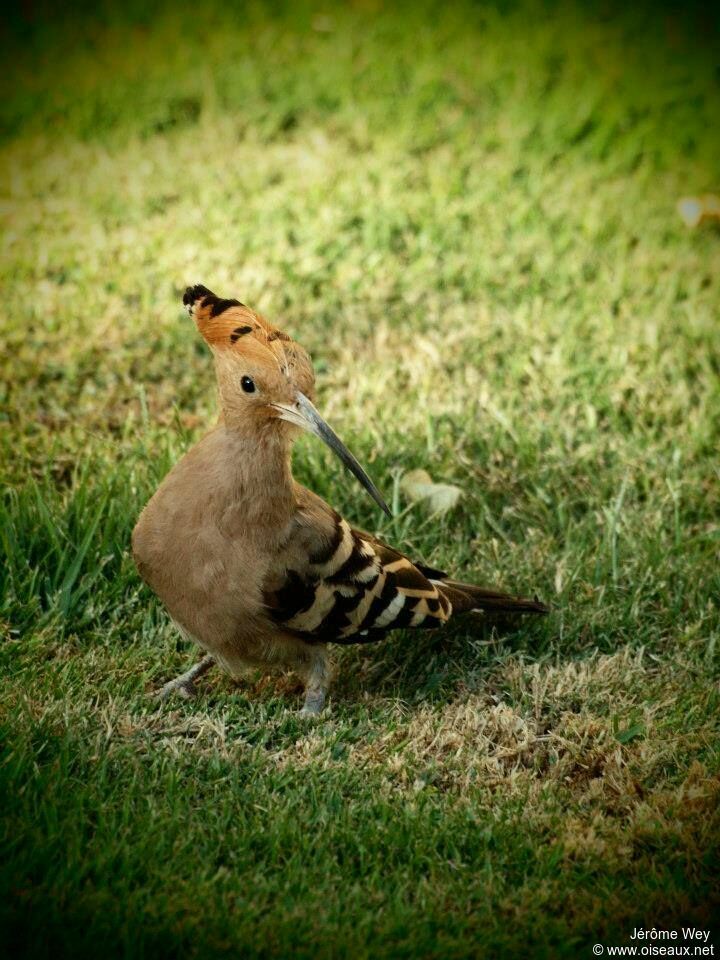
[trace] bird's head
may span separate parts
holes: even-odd
[[[223,414],[226,424],[248,430],[278,430],[291,439],[297,428],[307,430],[322,439],[341,460],[388,515],[390,511],[379,492],[355,458],[320,415],[312,403],[314,395],[314,373],[310,357],[301,346],[238,300],[220,298],[201,284],[186,288],[182,301],[213,353]]]

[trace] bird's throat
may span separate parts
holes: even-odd
[[[291,516],[295,508],[294,483],[291,470],[291,441],[285,431],[276,429],[274,424],[264,430],[251,432],[222,425],[218,429],[217,452],[223,477],[221,485],[225,490],[228,501],[238,505],[256,523],[263,524],[266,519],[276,525],[285,518]]]

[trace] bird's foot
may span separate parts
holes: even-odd
[[[300,717],[316,717],[320,715],[325,705],[325,692],[322,690],[307,690],[303,707],[299,713]]]
[[[195,698],[197,694],[197,689],[192,680],[186,680],[182,677],[178,677],[164,684],[162,688],[154,692],[153,696],[162,703],[170,698],[174,693],[183,699],[188,700]]]
[[[213,656],[206,655],[201,661],[179,676],[166,683],[160,690],[155,692],[154,697],[161,702],[166,701],[171,695],[176,694],[186,700],[192,699],[198,694],[194,681],[205,673],[215,664]]]

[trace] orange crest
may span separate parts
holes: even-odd
[[[289,341],[290,337],[270,324],[237,299],[222,299],[202,285],[196,285],[185,290],[183,301],[190,315],[195,321],[199,331],[208,344],[213,347],[231,347],[236,344],[249,334],[267,345],[277,341]]]

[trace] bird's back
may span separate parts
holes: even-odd
[[[296,491],[297,507],[293,529],[287,543],[269,568],[262,592],[271,618],[280,628],[309,642],[360,643],[377,639],[389,630],[404,627],[439,627],[451,616],[452,604],[431,577],[445,574],[413,564],[407,557],[370,534],[352,527],[317,496],[297,485]]]
[[[328,642],[343,644],[364,643],[380,639],[390,630],[402,628],[435,628],[443,626],[454,613],[478,612],[511,613],[545,613],[548,609],[536,599],[518,598],[503,592],[449,579],[445,572],[412,562],[408,557],[367,532],[354,528],[315,494],[297,485],[297,509],[287,542],[269,566],[263,588],[263,598],[271,618],[283,630],[311,643]]]

